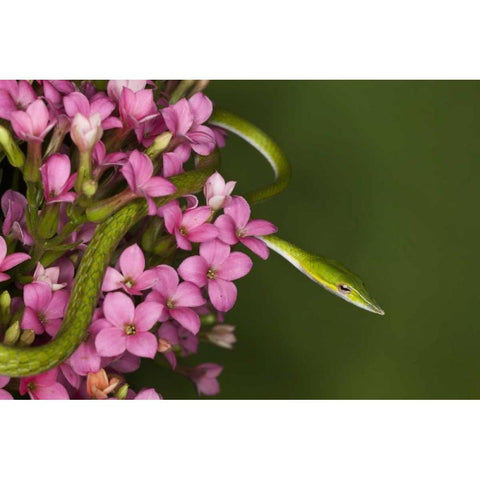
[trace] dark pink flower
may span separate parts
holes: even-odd
[[[169,321],[162,323],[157,333],[159,340],[159,346],[162,342],[170,347],[164,350],[160,350],[174,369],[176,368],[176,355],[170,346],[179,346],[181,349],[182,355],[186,356],[197,352],[199,341],[198,337],[180,325],[175,321]]]
[[[191,256],[183,261],[178,270],[179,273],[182,278],[195,284],[199,287],[208,286],[208,293],[211,301],[214,307],[221,312],[225,312],[231,309],[236,301],[237,291],[233,281],[246,275],[252,269],[252,261],[248,256],[240,252],[230,252],[230,246],[218,240],[213,240],[200,245],[199,256]]]
[[[268,248],[263,240],[256,237],[275,233],[277,229],[271,222],[264,220],[250,220],[250,207],[247,201],[243,197],[235,196],[231,201],[224,209],[224,215],[219,216],[215,222],[219,232],[219,239],[228,244],[233,245],[240,242],[263,259],[268,258],[269,254]]]
[[[144,196],[148,204],[150,215],[155,215],[157,208],[152,198],[170,195],[175,192],[176,188],[173,184],[164,178],[157,176],[153,177],[153,166],[149,157],[135,149],[130,155],[127,163],[122,167],[121,172],[125,178],[132,192],[139,196]]]
[[[33,245],[33,239],[29,233],[26,224],[25,211],[27,204],[27,200],[21,193],[11,190],[7,190],[3,195],[1,201],[1,207],[5,218],[2,227],[2,231],[5,236],[11,235],[14,238],[21,241],[25,245]]]
[[[0,400],[12,400],[13,398],[11,394],[7,391],[3,389],[9,382],[10,381],[10,377],[4,376],[0,376]]]
[[[211,209],[208,207],[198,207],[187,210],[183,213],[177,201],[173,201],[160,208],[158,212],[164,219],[166,228],[169,233],[175,236],[178,247],[184,250],[192,250],[191,242],[198,243],[207,241],[216,238],[218,233],[216,227],[208,222],[211,215]]]
[[[172,317],[185,328],[195,334],[197,334],[200,328],[200,319],[198,314],[191,308],[201,306],[206,302],[201,293],[200,289],[192,283],[188,282],[179,283],[179,279],[177,273],[174,268],[166,265],[162,265],[156,268],[157,274],[157,282],[154,286],[152,292],[147,296],[146,300],[156,302],[164,307],[158,319],[160,321],[165,321]]]
[[[194,151],[200,155],[209,155],[215,147],[215,133],[208,127],[201,125],[210,117],[213,110],[213,104],[202,92],[198,92],[188,100],[183,98],[173,105],[163,109],[161,112],[169,131],[175,136],[177,140],[186,142]]]
[[[73,202],[76,198],[76,194],[70,191],[74,185],[77,174],[70,175],[71,171],[71,165],[69,157],[63,154],[55,154],[48,158],[40,169],[44,190],[45,199],[47,204],[64,202],[69,203]]]
[[[20,384],[19,391],[22,396],[28,393],[31,399],[38,400],[68,400],[69,396],[67,391],[64,386],[57,382],[58,367],[47,372],[34,376],[22,378],[20,380]]]
[[[108,292],[120,289],[124,289],[128,293],[132,295],[142,295],[142,291],[150,288],[157,282],[157,274],[156,269],[152,269],[145,271],[145,258],[143,252],[137,244],[134,244],[124,250],[119,259],[119,266],[120,272],[112,267],[108,267],[102,285],[102,290]]]
[[[158,110],[153,99],[153,91],[150,89],[142,89],[135,92],[129,88],[124,86],[121,92],[119,103],[119,112],[124,125],[130,128],[138,128],[143,123],[153,119],[154,118],[159,115]]]
[[[99,114],[101,121],[101,126],[103,130],[114,128],[120,128],[122,124],[119,118],[111,116],[111,114],[115,108],[115,103],[102,93],[98,93],[89,100],[86,96],[79,92],[73,92],[63,98],[63,101],[66,113],[72,121],[78,112],[87,119],[90,119],[94,114]]]
[[[153,358],[156,354],[158,342],[154,334],[149,331],[158,320],[161,314],[162,306],[152,302],[145,302],[135,307],[133,302],[126,294],[119,292],[107,294],[103,306],[104,319],[111,325],[98,332],[95,341],[97,352],[102,356],[112,357],[123,354],[126,350],[135,355],[143,357]]]
[[[236,184],[236,181],[230,181],[226,183],[223,177],[218,172],[214,172],[207,180],[204,186],[204,193],[207,205],[213,210],[218,210],[223,208],[229,204],[231,200],[231,194]]]
[[[22,329],[31,329],[38,335],[46,332],[53,337],[58,331],[65,313],[69,298],[69,292],[62,290],[53,292],[49,284],[42,282],[35,282],[25,285],[23,295],[25,307],[21,323]]]
[[[14,80],[0,80],[0,117],[9,120],[12,113],[19,110],[23,111],[38,98],[29,82],[22,80],[18,81]]]
[[[199,395],[203,394],[210,396],[218,394],[220,390],[220,386],[217,378],[221,373],[224,368],[220,365],[212,363],[203,363],[189,370],[188,374],[189,378],[193,381],[196,386]]]
[[[3,237],[0,237],[0,282],[7,280],[11,277],[4,272],[31,258],[29,254],[23,253],[14,253],[7,256],[7,246],[5,241]]]
[[[51,121],[48,110],[42,100],[37,99],[27,107],[26,111],[16,111],[11,113],[10,118],[12,127],[18,137],[25,141],[35,143],[42,143],[45,137],[55,124],[55,121]]]

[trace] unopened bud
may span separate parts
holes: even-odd
[[[4,150],[11,165],[18,168],[22,168],[25,162],[25,158],[23,153],[15,142],[12,136],[8,130],[2,126],[0,126],[0,145]]]
[[[11,324],[6,331],[5,334],[4,338],[3,343],[7,345],[13,345],[19,340],[21,331],[20,326],[20,322],[17,320]]]
[[[172,138],[172,133],[168,132],[164,132],[157,136],[154,140],[150,147],[144,152],[153,160],[160,154],[166,150]]]
[[[118,399],[122,400],[126,399],[128,393],[129,385],[125,383],[118,389],[114,396]]]
[[[34,342],[35,338],[35,333],[32,329],[23,330],[20,336],[19,345],[22,346],[28,346],[32,344]]]
[[[215,315],[213,313],[209,313],[209,314],[201,316],[201,324],[204,326],[210,326],[215,324],[217,320]]]
[[[93,180],[88,180],[83,183],[82,186],[82,190],[85,195],[90,198],[91,197],[95,194],[98,188],[98,184],[95,180],[91,179]]]
[[[233,325],[221,324],[215,326],[208,332],[206,334],[207,339],[213,344],[223,348],[232,349],[236,339],[234,332],[235,328]]]
[[[0,309],[2,316],[7,314],[10,315],[11,300],[11,296],[7,290],[4,290],[0,295]]]
[[[59,219],[59,213],[60,203],[55,203],[46,206],[43,210],[39,221],[38,230],[39,236],[43,239],[47,240],[54,236],[57,231]]]
[[[161,338],[160,337],[158,344],[158,352],[163,353],[167,352],[167,351],[171,350],[172,346],[170,342],[165,339]]]

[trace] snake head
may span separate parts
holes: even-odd
[[[334,260],[313,255],[306,264],[304,273],[317,283],[321,285],[326,289],[344,300],[358,307],[377,314],[384,315],[384,311],[375,300],[368,292],[360,278],[338,262]]]

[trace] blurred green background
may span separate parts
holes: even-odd
[[[209,361],[224,364],[219,398],[300,399],[480,398],[480,336],[478,278],[478,249],[480,222],[477,211],[480,173],[480,83],[464,81],[214,81],[206,91],[214,102],[254,122],[278,141],[292,163],[293,175],[291,186],[280,197],[254,207],[254,217],[271,219],[279,228],[280,235],[302,247],[339,260],[361,276],[387,314],[382,317],[361,310],[325,292],[273,252],[267,261],[256,259],[251,275],[239,281],[239,301],[225,319],[237,327],[238,342],[232,352],[205,344],[191,364]],[[265,160],[249,146],[231,135],[223,154],[222,172],[227,179],[237,179],[237,194],[268,182],[272,177]],[[197,398],[192,386],[184,379],[153,367],[142,371],[142,385],[153,385],[168,398]]]

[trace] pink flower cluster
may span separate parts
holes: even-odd
[[[214,105],[201,91],[189,91],[173,105],[168,102],[178,86],[177,81],[110,81],[105,85],[89,81],[0,81],[0,113],[25,156],[24,174],[27,187],[6,191],[0,200],[4,218],[0,243],[0,332],[4,343],[26,347],[42,344],[54,338],[62,326],[78,266],[94,232],[95,223],[85,220],[85,212],[105,205],[114,210],[137,198],[146,199],[149,215],[124,238],[104,276],[101,293],[87,336],[75,352],[62,364],[48,372],[14,381],[0,376],[0,399],[27,396],[33,399],[162,399],[154,389],[142,388],[136,392],[129,385],[128,374],[141,368],[142,359],[149,359],[190,379],[200,394],[213,395],[219,392],[218,379],[223,367],[213,362],[188,367],[183,358],[197,352],[201,341],[231,349],[236,340],[233,326],[224,323],[224,314],[232,309],[237,299],[236,281],[249,273],[252,267],[251,257],[236,248],[243,247],[266,260],[269,251],[260,237],[276,232],[275,226],[266,220],[252,220],[248,202],[240,196],[231,196],[236,182],[226,182],[217,171],[205,183],[202,196],[189,195],[157,207],[156,199],[171,195],[176,190],[169,177],[182,173],[186,163],[193,155],[206,155],[225,144],[223,131],[207,125]],[[151,159],[148,148],[162,135],[169,140],[159,155]]]

